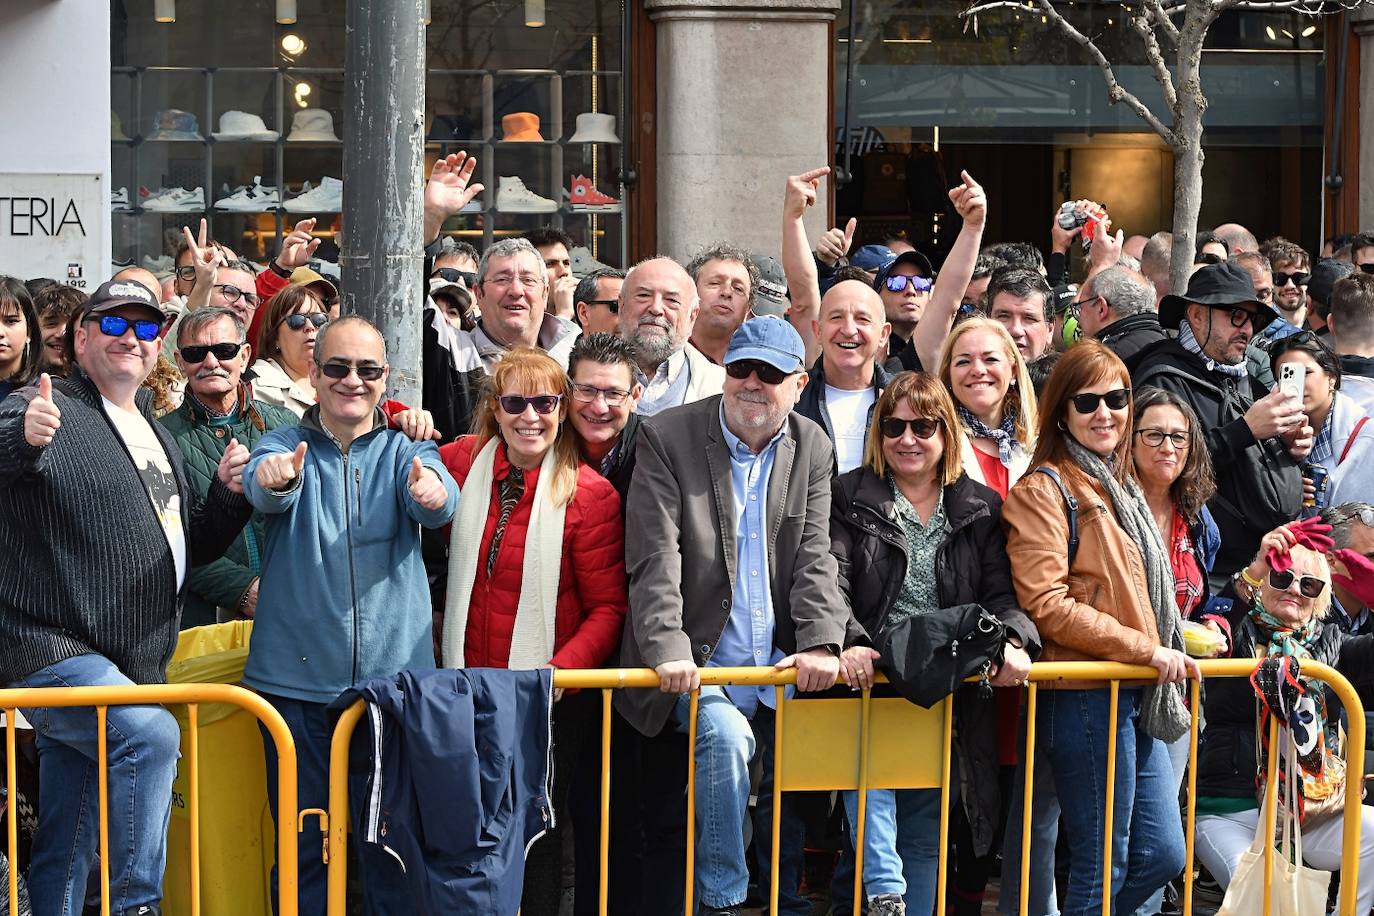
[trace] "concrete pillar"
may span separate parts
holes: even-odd
[[[839,7],[839,0],[645,0],[647,11],[656,24],[657,94],[657,238],[659,250],[685,262],[703,244],[726,239],[753,251],[778,255],[781,247],[781,205],[786,176],[829,163],[829,59],[828,26]],[[812,239],[825,229],[825,198],[806,217]]]
[[[1358,135],[1359,139],[1359,227],[1361,231],[1374,230],[1374,9],[1366,4],[1351,11],[1350,15],[1359,49],[1360,77],[1358,86],[1347,87],[1347,91],[1358,91],[1359,105]]]

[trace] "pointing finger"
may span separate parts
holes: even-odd
[[[828,174],[831,170],[827,165],[822,167],[804,172],[797,176],[800,180],[808,182],[813,182],[818,180]]]

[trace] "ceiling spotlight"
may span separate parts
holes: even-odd
[[[161,23],[172,23],[176,21],[175,0],[155,0],[154,5],[154,21]]]
[[[1267,38],[1271,41],[1277,41],[1277,35],[1275,31],[1272,26],[1266,26],[1265,31]]]
[[[301,36],[293,33],[289,33],[281,38],[281,45],[283,52],[290,56],[296,57],[303,53],[307,48],[307,44]]]
[[[1316,33],[1317,29],[1316,25],[1309,25],[1300,32],[1302,38],[1310,38]]]
[[[541,27],[545,25],[545,0],[525,0],[524,4],[525,20],[526,27]]]

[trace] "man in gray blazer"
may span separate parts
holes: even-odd
[[[645,736],[688,731],[689,691],[700,685],[700,666],[796,668],[798,690],[823,691],[836,683],[849,613],[838,586],[829,533],[832,446],[820,426],[791,412],[806,381],[803,342],[787,321],[763,316],[745,321],[726,350],[724,394],[664,412],[643,425],[628,499],[626,556],[631,604],[621,660],[626,667],[654,667],[660,678],[660,691],[622,691],[616,697],[621,714]],[[770,687],[703,688],[697,720],[697,881],[704,913],[736,914],[745,897],[748,882],[742,830],[749,793],[749,763],[758,750],[771,776],[774,690]],[[656,874],[646,847],[645,876],[661,889],[682,885],[681,874]],[[781,899],[796,898],[795,868],[780,863]],[[646,845],[664,833],[651,828],[646,815]],[[680,805],[681,794],[669,793],[665,805]]]

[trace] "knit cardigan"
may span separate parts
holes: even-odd
[[[91,379],[74,366],[71,379],[53,381],[54,399],[61,413],[61,425],[50,445],[37,449],[24,440],[24,414],[38,390],[33,386],[14,393],[0,404],[0,684],[7,685],[53,663],[84,654],[100,653],[135,683],[161,683],[175,645],[185,589],[177,589],[173,555],[131,457],[104,410],[100,393]],[[194,567],[218,558],[239,533],[250,514],[249,502],[216,480],[203,500],[188,481],[183,458],[170,434],[153,420],[150,393],[140,390],[136,402],[167,454],[181,499],[189,563]]]

